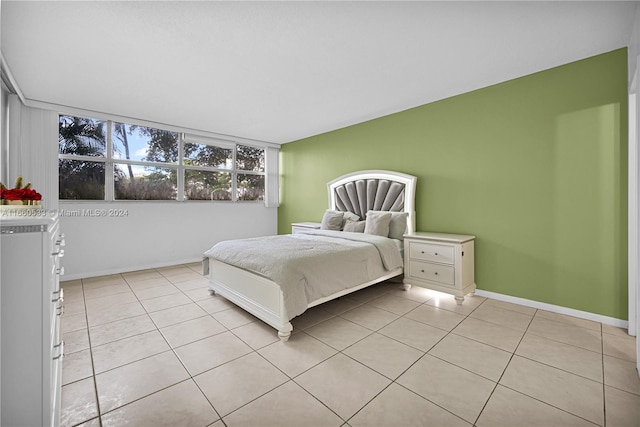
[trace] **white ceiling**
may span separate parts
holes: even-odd
[[[3,0],[0,6],[2,52],[19,88],[27,99],[258,140],[282,143],[329,131],[612,50],[628,45],[637,2],[396,2],[138,2],[134,1],[44,2]]]

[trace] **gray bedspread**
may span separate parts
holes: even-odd
[[[390,271],[403,267],[403,261],[396,241],[388,238],[369,234],[319,230],[314,230],[310,233],[273,236],[225,241],[218,243],[205,253],[206,256],[266,277],[279,285],[283,291],[285,308],[290,319],[304,312],[309,303],[337,292],[375,279]]]

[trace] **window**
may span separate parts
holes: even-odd
[[[193,138],[184,144],[184,150],[183,163],[185,167],[185,199],[192,200],[232,200],[232,176],[234,152],[234,145],[226,144],[222,141],[206,141],[201,138]]]
[[[59,167],[60,185],[59,196],[61,200],[201,200],[250,201],[265,200],[265,148],[237,144],[232,141],[185,135],[181,133],[143,126],[79,117],[59,115]]]
[[[178,170],[177,165],[180,141],[180,133],[146,127],[115,122],[111,122],[111,153],[113,160],[114,200],[177,200],[177,182]]]
[[[105,187],[106,143],[107,139],[106,122],[86,118],[59,116],[59,199],[68,199],[105,200]]]
[[[246,146],[237,146],[236,155],[236,170],[238,171],[236,185],[236,196],[238,200],[264,200],[265,178],[264,174],[265,170],[265,154],[263,149]]]

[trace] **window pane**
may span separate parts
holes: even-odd
[[[250,146],[237,145],[236,162],[236,168],[239,170],[261,172],[265,172],[265,150],[261,148],[249,147]]]
[[[233,149],[214,146],[196,143],[184,143],[184,165],[213,167],[221,169],[231,169],[233,162]]]
[[[176,163],[178,158],[178,149],[179,133],[147,127],[113,122],[112,126],[112,133],[113,155],[114,159],[124,159],[168,163]]]
[[[237,200],[264,200],[264,176],[262,175],[238,174],[237,187]]]
[[[176,199],[177,191],[177,169],[146,166],[121,164],[114,164],[114,171],[115,199],[122,200],[171,200]]]
[[[101,157],[105,157],[106,147],[106,126],[105,122],[89,118],[59,115],[59,154],[66,154]]]
[[[88,162],[75,160],[59,159],[59,199],[64,200],[103,200],[105,196],[104,192],[105,176],[105,163],[101,162]]]
[[[231,200],[231,173],[223,172],[216,172],[192,170],[185,170],[185,200]]]

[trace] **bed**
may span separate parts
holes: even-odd
[[[281,340],[287,342],[293,330],[292,319],[312,307],[403,274],[402,235],[415,231],[415,197],[416,177],[398,172],[379,170],[369,170],[350,173],[335,179],[327,184],[329,203],[328,209],[323,213],[321,229],[295,234],[234,240],[219,242],[204,254],[205,269],[209,274],[209,290],[212,295],[219,294],[276,329]]]

